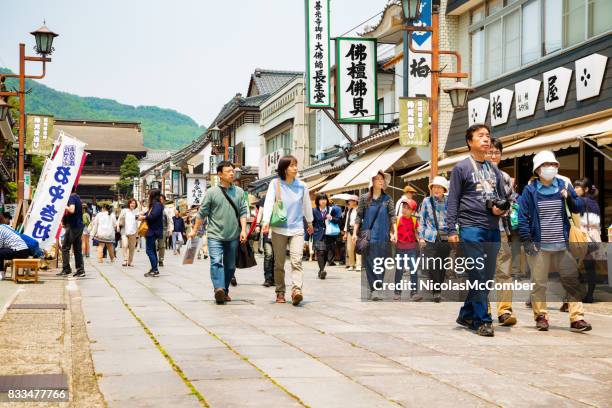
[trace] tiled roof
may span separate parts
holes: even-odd
[[[144,147],[143,136],[139,123],[135,122],[91,121],[87,120],[78,120],[56,119],[53,130],[55,140],[61,131],[82,141],[87,144],[84,150],[91,151],[145,152],[148,150]]]
[[[225,104],[217,116],[214,120],[210,127],[214,127],[221,122],[237,109],[241,107],[250,108],[256,108],[260,106],[269,96],[269,94],[253,96],[251,97],[244,97],[240,94],[236,94],[232,99]]]
[[[251,77],[249,88],[254,85],[259,95],[269,94],[273,93],[283,86],[289,81],[297,76],[302,76],[304,72],[293,71],[268,70],[257,68]],[[251,93],[251,89],[249,89],[249,93]]]

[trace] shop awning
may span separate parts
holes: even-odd
[[[600,144],[600,140],[605,141],[606,137],[610,137],[609,133],[612,129],[612,118],[607,118],[580,125],[543,133],[539,135],[518,142],[510,146],[504,148],[503,152],[502,159],[509,159],[527,155],[531,155],[543,150],[548,150],[555,151],[571,147],[577,147],[580,143],[580,139],[584,137],[594,138]],[[438,171],[443,172],[451,170],[456,163],[468,157],[469,153],[465,152],[448,157],[438,162]],[[403,177],[404,181],[410,181],[428,177],[430,170],[430,165],[411,171]]]
[[[354,162],[331,181],[321,190],[321,192],[332,193],[359,189],[368,187],[369,180],[373,172],[381,169],[385,171],[391,167],[407,153],[412,148],[403,146],[396,142],[386,147],[368,153]]]
[[[110,186],[115,184],[119,181],[120,177],[118,176],[107,176],[85,175],[81,175],[79,179],[79,186],[87,185],[91,185]]]
[[[319,177],[315,177],[305,182],[309,190],[311,190],[315,188],[327,180],[329,178],[326,176],[321,176]]]

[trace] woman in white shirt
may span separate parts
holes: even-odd
[[[92,224],[92,235],[98,242],[98,259],[99,263],[103,263],[103,250],[105,245],[109,254],[111,262],[113,262],[115,258],[114,248],[116,224],[118,223],[110,205],[104,205],[101,211],[96,215]]]
[[[138,223],[137,218],[139,214],[137,208],[138,202],[133,198],[128,201],[128,208],[122,209],[117,226],[117,230],[120,231],[121,237],[121,245],[124,261],[122,266],[132,266],[135,249],[138,237],[137,233],[138,229]]]

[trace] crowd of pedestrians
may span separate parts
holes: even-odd
[[[402,279],[409,274],[410,300],[419,301],[425,298],[419,289],[419,274],[432,282],[431,301],[440,302],[445,298],[440,287],[449,272],[442,262],[425,263],[415,268],[417,258],[447,259],[459,251],[467,258],[484,260],[466,269],[467,282],[511,283],[514,278],[531,276],[533,287],[528,305],[532,310],[537,330],[549,329],[546,295],[550,270],[558,272],[565,294],[564,310],[569,312],[570,328],[574,331],[588,331],[592,326],[584,320],[583,302],[593,302],[596,281],[597,249],[591,245],[584,259],[577,259],[571,250],[570,237],[572,214],[579,215],[581,229],[587,233],[591,242],[601,242],[601,222],[596,189],[586,178],[572,182],[560,174],[559,163],[552,151],[541,151],[533,157],[533,176],[518,195],[516,181],[498,167],[503,157],[503,143],[491,138],[489,126],[478,124],[467,129],[465,138],[470,155],[455,165],[448,179],[439,175],[430,180],[427,194],[421,196],[412,185],[406,185],[400,198],[396,202],[390,194],[391,176],[380,168],[371,174],[367,191],[359,196],[347,194],[341,201],[320,192],[312,197],[306,184],[298,179],[298,160],[292,156],[281,157],[276,170],[278,177],[270,182],[265,196],[251,204],[247,194],[234,184],[235,168],[231,162],[223,161],[217,165],[218,185],[207,190],[201,205],[184,214],[177,208],[167,208],[164,195],[154,188],[140,205],[132,198],[120,212],[105,204],[94,216],[76,194],[71,195],[63,222],[65,229],[62,247],[64,262],[60,275],[71,275],[69,251],[72,247],[76,261],[76,276],[84,276],[83,256],[89,257],[91,239],[97,247],[98,261],[102,262],[107,255],[113,263],[118,240],[121,245],[124,268],[133,266],[135,252],[144,238],[150,268],[145,277],[157,277],[168,247],[178,256],[188,239],[201,237],[205,244],[197,255],[198,259],[210,257],[210,274],[216,303],[221,304],[231,301],[230,286],[237,285],[235,274],[238,255],[247,246],[263,254],[264,287],[275,287],[275,303],[286,303],[286,269],[290,274],[290,301],[297,307],[304,299],[304,259],[316,258],[318,279],[325,280],[338,260],[346,266],[347,271],[363,271],[368,300],[383,299],[379,284],[386,278],[376,265],[377,260],[397,256],[410,261],[390,272],[394,286],[393,300],[402,300]],[[496,309],[491,308],[489,290],[474,286],[469,289],[456,319],[457,323],[483,336],[494,336],[494,315],[501,326],[517,325],[512,289],[496,290]],[[2,230],[13,254],[23,250],[23,245],[6,231]],[[578,273],[580,260],[585,271],[586,291]],[[9,250],[1,248],[0,259],[8,259]],[[527,262],[520,262],[524,252]]]

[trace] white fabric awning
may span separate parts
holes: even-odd
[[[351,190],[355,190],[367,187],[373,172],[380,170],[386,171],[405,155],[412,147],[401,146],[398,142],[388,146],[368,153],[354,162],[325,186],[320,192],[333,193]]]
[[[120,177],[118,176],[108,176],[86,175],[81,175],[79,179],[79,185],[93,185],[110,186],[115,184],[119,181]]]
[[[580,125],[543,133],[537,136],[531,137],[504,148],[502,156],[504,160],[527,155],[531,155],[543,150],[548,150],[555,151],[571,147],[578,147],[581,138],[601,135],[605,142],[606,135],[612,130],[612,118],[606,118]],[[453,155],[438,162],[438,172],[444,172],[450,170],[460,161],[468,157],[469,153],[465,152],[459,154]],[[404,181],[410,181],[428,177],[430,170],[430,165],[411,171],[403,176]],[[594,139],[598,140],[596,136]]]

